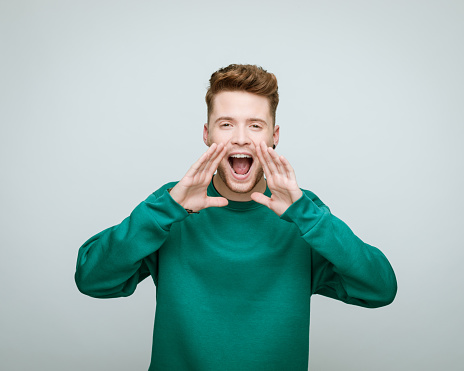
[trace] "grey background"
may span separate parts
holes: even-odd
[[[0,366],[2,370],[146,370],[149,364],[155,300],[154,285],[147,278],[131,298],[102,300],[85,297],[77,291],[73,278],[77,250],[87,238],[125,218],[136,205],[165,182],[180,179],[191,164],[204,150],[202,126],[206,118],[204,96],[210,73],[231,63],[257,63],[278,76],[281,99],[276,118],[281,127],[281,142],[277,150],[291,161],[301,187],[313,190],[365,241],[379,247],[389,258],[397,274],[400,289],[393,305],[372,311],[316,296],[312,301],[310,370],[462,370],[463,296],[463,135],[464,131],[463,72],[464,1],[432,1],[192,1],[0,1],[0,6],[0,120],[1,182],[0,191],[1,297]]]

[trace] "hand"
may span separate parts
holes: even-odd
[[[250,197],[255,201],[268,207],[280,216],[296,201],[300,198],[303,194],[296,181],[295,173],[289,162],[282,156],[279,157],[275,151],[266,145],[264,141],[256,146],[256,153],[265,173],[268,186],[272,193],[270,198],[259,192],[254,192]]]
[[[228,200],[223,197],[211,197],[207,196],[207,188],[211,181],[212,177],[220,162],[224,157],[226,153],[226,148],[223,143],[218,144],[213,143],[207,151],[202,155],[198,161],[193,164],[186,174],[176,185],[170,192],[171,197],[185,209],[189,209],[195,212],[210,207],[222,207],[228,205]]]

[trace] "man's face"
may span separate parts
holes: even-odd
[[[279,142],[279,126],[273,127],[273,121],[270,111],[269,100],[265,97],[243,91],[225,91],[216,95],[213,102],[213,109],[209,118],[209,125],[205,123],[203,137],[205,143],[209,146],[213,143],[223,143],[227,145],[226,155],[219,165],[217,172],[222,181],[232,192],[242,194],[251,192],[263,177],[263,169],[256,156],[256,146],[263,141],[270,147]]]

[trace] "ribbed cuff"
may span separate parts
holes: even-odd
[[[165,230],[169,232],[171,225],[175,222],[179,222],[185,219],[189,215],[185,209],[173,199],[167,191],[167,190],[159,197],[152,201],[150,198],[145,201],[144,202],[149,209],[154,212],[153,216],[160,227]]]
[[[296,224],[300,231],[301,235],[308,233],[320,220],[324,214],[324,211],[317,206],[303,191],[303,195],[296,201],[281,215],[281,219],[285,220],[292,223]]]

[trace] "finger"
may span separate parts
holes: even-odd
[[[294,170],[287,159],[283,156],[280,156],[280,159],[283,166],[286,172],[289,179],[297,181],[296,180],[296,176]]]
[[[218,152],[214,159],[211,162],[208,169],[208,175],[211,177],[217,169],[220,163],[224,157],[227,152],[227,148],[226,146],[222,146],[224,147],[219,151],[218,149]]]
[[[221,144],[212,143],[216,146],[215,147],[214,149],[203,164],[200,170],[200,172],[206,171],[207,172],[211,163],[217,156],[217,155],[223,147],[223,144],[219,143]]]
[[[218,146],[216,151],[210,159],[203,170],[203,174],[208,181],[209,182],[210,181],[220,162],[224,156],[226,152],[226,148],[225,148],[224,144],[220,143]]]
[[[206,204],[206,208],[211,207],[223,207],[228,205],[228,201],[226,198],[222,197],[208,197],[207,200]]]
[[[206,162],[207,162],[211,155],[215,150],[218,144],[214,143],[213,143],[207,151],[203,153],[203,155],[193,164],[189,170],[189,172],[191,171],[195,173],[199,172],[204,166]]]
[[[279,173],[277,167],[269,153],[268,148],[264,141],[261,144],[261,148],[263,155],[271,174]]]
[[[254,142],[252,140],[250,143],[250,147],[252,154],[256,153],[256,146]]]
[[[276,167],[278,172],[283,175],[286,174],[286,171],[283,165],[279,156],[276,152],[275,150],[270,147],[267,150],[274,163]]]
[[[257,145],[252,141],[251,140],[250,146],[252,154],[256,154],[257,155],[253,157],[257,157],[258,156],[257,151]],[[260,162],[259,158],[258,157],[258,162]]]
[[[258,192],[255,192],[251,194],[251,196],[252,200],[265,206],[269,208],[270,208],[271,200],[271,199],[263,194]]]
[[[265,160],[263,156],[262,150],[260,145],[259,144],[256,148],[256,151],[259,162],[260,162],[266,176],[267,177],[268,177],[272,174],[271,173]]]
[[[206,171],[210,167],[212,162],[215,160],[219,153],[223,150],[224,146],[224,144],[222,143],[217,144],[215,143],[216,146],[214,151],[213,151],[211,155],[206,162],[204,167],[203,170],[206,169]]]

